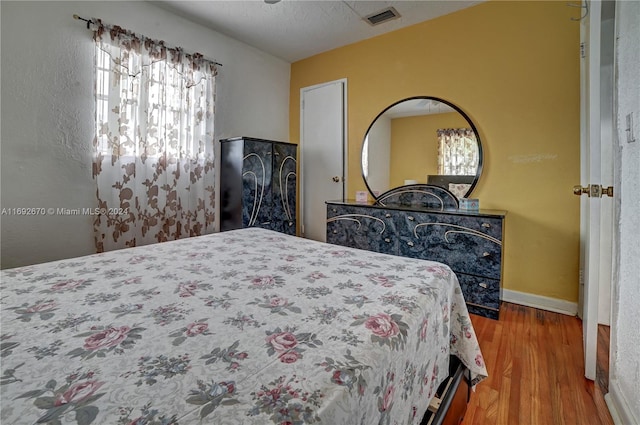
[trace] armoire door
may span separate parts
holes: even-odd
[[[273,150],[272,187],[272,229],[284,233],[292,235],[296,235],[296,212],[297,180],[296,176],[297,170],[297,163],[296,158],[297,146],[292,144],[278,143],[273,143]]]
[[[254,227],[271,228],[272,170],[273,161],[272,144],[248,139],[244,144],[242,197],[243,201],[242,211],[243,221],[243,227]]]

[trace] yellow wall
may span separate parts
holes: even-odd
[[[579,228],[579,198],[572,195],[571,187],[579,182],[579,23],[571,20],[578,12],[559,1],[490,1],[449,15],[321,54],[292,64],[290,95],[290,140],[299,141],[299,97],[301,88],[346,77],[348,88],[348,112],[349,198],[358,190],[366,190],[361,175],[359,160],[363,136],[371,121],[387,106],[404,98],[421,95],[434,96],[450,101],[466,112],[479,130],[484,150],[484,170],[473,196],[479,198],[482,209],[507,209],[504,288],[576,302],[578,295]]]
[[[438,143],[437,130],[443,128],[458,128],[469,127],[463,116],[456,112],[440,114],[434,114],[391,119],[390,187],[396,187],[404,184],[404,180],[415,180],[419,183],[427,183],[427,174],[434,175],[438,174]]]

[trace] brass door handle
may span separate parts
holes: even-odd
[[[613,192],[614,188],[611,186],[605,188],[600,185],[591,184],[583,188],[580,184],[573,187],[573,193],[579,196],[586,193],[589,197],[594,197],[598,198],[606,195],[613,198]]]

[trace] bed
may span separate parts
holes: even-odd
[[[256,228],[249,228],[1,271],[1,422],[8,424],[307,424],[419,424],[435,391],[448,374],[450,354],[458,357],[468,370],[472,386],[487,376],[483,358],[455,275],[444,264],[392,256],[326,244]]]

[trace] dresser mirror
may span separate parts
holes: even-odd
[[[483,156],[480,138],[476,128],[467,115],[455,105],[447,101],[433,97],[418,96],[399,101],[386,108],[377,116],[369,127],[364,137],[361,160],[363,178],[371,195],[376,199],[389,190],[412,184],[430,184],[439,186],[449,190],[460,198],[469,196],[475,187],[482,171]]]

